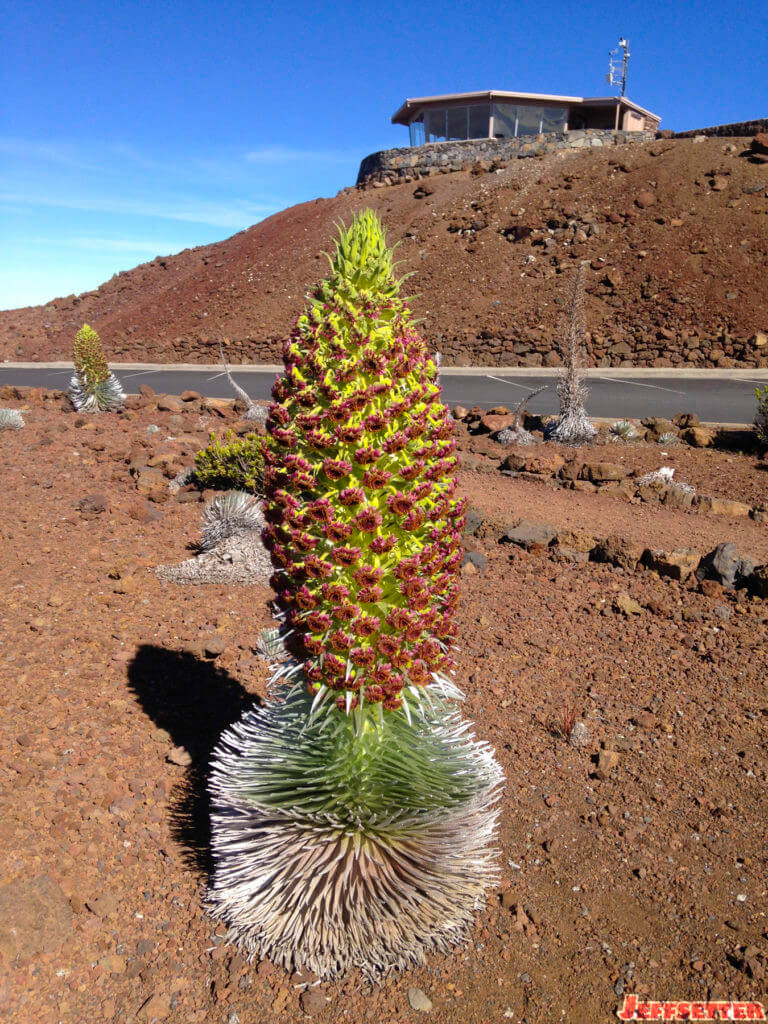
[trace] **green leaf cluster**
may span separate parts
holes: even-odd
[[[764,444],[768,445],[768,385],[764,386],[758,386],[756,389],[756,396],[758,401],[758,405],[755,420],[755,425],[758,438]]]
[[[263,493],[265,462],[265,451],[268,441],[252,432],[242,437],[236,437],[230,429],[225,438],[220,441],[212,432],[209,445],[195,455],[195,476],[201,486],[207,488],[245,491],[256,494]]]

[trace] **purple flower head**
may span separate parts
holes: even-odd
[[[327,577],[332,574],[333,570],[332,566],[314,554],[309,554],[304,560],[304,565],[306,573],[312,578],[322,579]]]
[[[317,597],[310,591],[306,585],[302,585],[295,595],[295,602],[298,607],[303,610],[311,610],[315,608],[317,604]],[[291,592],[286,592],[289,596]]]
[[[304,622],[307,628],[313,632],[322,632],[330,628],[332,621],[331,617],[325,612],[316,610],[312,610],[305,614]]]
[[[377,489],[387,484],[392,477],[392,473],[379,467],[373,466],[368,469],[364,474],[362,480],[363,486],[369,489]]]
[[[351,487],[340,490],[338,497],[342,505],[347,506],[352,506],[361,503],[365,496],[363,490],[358,487]]]
[[[361,555],[361,548],[354,546],[341,546],[335,548],[332,553],[333,559],[340,565],[349,567],[355,564],[359,559]]]
[[[372,532],[380,526],[382,522],[382,515],[372,506],[365,506],[358,511],[354,518],[355,525],[361,532]]]
[[[336,629],[329,635],[328,640],[333,649],[341,652],[349,650],[354,642],[354,638],[340,629]]]
[[[336,459],[328,458],[323,461],[322,466],[323,471],[328,478],[335,481],[347,476],[352,470],[352,464],[348,461],[344,459]]]
[[[355,618],[352,624],[352,629],[356,636],[363,637],[369,637],[375,633],[379,626],[379,621],[377,617],[366,614],[361,614]]]
[[[397,432],[387,439],[384,443],[385,450],[390,454],[394,454],[406,447],[408,438],[403,432]]]
[[[359,616],[359,609],[349,601],[345,601],[334,608],[334,615],[342,621],[353,622]]]
[[[321,498],[310,503],[306,510],[309,517],[314,521],[327,523],[332,521],[334,516],[333,506],[328,498]]]
[[[370,547],[373,552],[379,554],[385,553],[393,549],[397,541],[396,535],[390,534],[385,537],[376,537],[371,540]]]
[[[338,440],[344,443],[353,443],[359,440],[363,432],[363,427],[359,425],[357,426],[345,425],[337,428],[336,432],[336,436]]]
[[[350,596],[349,588],[340,583],[326,583],[322,585],[322,593],[324,598],[333,604],[344,600]]]
[[[346,673],[346,662],[330,652],[325,655],[323,667],[329,675],[337,677],[343,677]]]
[[[368,465],[380,458],[383,453],[381,448],[370,446],[364,446],[356,450],[353,457],[355,461],[358,465]]]
[[[424,510],[419,507],[414,507],[402,521],[402,528],[410,532],[416,531],[424,524],[426,517]]]
[[[353,528],[351,524],[338,521],[334,521],[326,525],[326,537],[334,543],[339,543],[348,539],[352,532]]]
[[[312,490],[316,485],[316,480],[310,473],[296,471],[290,477],[292,486],[298,490]]]
[[[372,665],[375,657],[375,652],[369,647],[357,647],[350,650],[350,659],[354,665],[361,667],[368,667]]]
[[[401,492],[397,492],[387,497],[387,506],[391,512],[396,515],[403,516],[409,513],[413,506],[413,499],[408,495]]]

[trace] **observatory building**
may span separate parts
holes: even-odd
[[[394,123],[409,127],[411,147],[428,143],[486,139],[505,139],[578,130],[657,131],[661,118],[622,96],[596,97],[591,98],[490,90],[406,99],[390,120]]]

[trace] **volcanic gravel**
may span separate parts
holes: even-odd
[[[709,585],[705,592],[649,574],[563,563],[498,544],[492,524],[478,542],[488,559],[486,571],[462,576],[457,677],[479,734],[493,743],[506,774],[499,843],[503,882],[480,913],[470,945],[370,990],[356,974],[337,986],[310,986],[266,963],[247,964],[203,910],[202,893],[209,865],[205,776],[208,755],[220,732],[265,692],[269,668],[252,650],[261,629],[270,625],[270,591],[259,587],[176,587],[160,584],[150,568],[186,557],[200,527],[196,492],[147,500],[136,489],[129,465],[155,461],[169,480],[223,422],[192,401],[185,413],[159,412],[152,400],[124,415],[80,416],[31,396],[24,430],[0,432],[3,489],[0,637],[4,681],[0,741],[0,1017],[26,1024],[160,1022],[369,1021],[412,1024],[428,1015],[442,1024],[608,1020],[630,991],[660,999],[764,998],[768,953],[765,822],[768,811],[768,602]],[[555,521],[567,508],[596,534],[628,533],[639,512],[613,495],[557,492],[531,481],[464,471],[460,490],[491,520],[507,508]],[[669,545],[699,547],[710,524],[745,551],[759,546],[751,522],[656,509],[642,525]],[[755,458],[704,451],[678,454],[681,475],[709,482],[722,467],[733,490],[754,470]],[[586,726],[585,746],[571,746],[559,732],[569,710]],[[614,609],[622,593],[637,601],[641,612],[626,616]]]

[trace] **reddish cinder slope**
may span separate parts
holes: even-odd
[[[0,359],[69,359],[75,330],[86,320],[99,330],[111,359],[214,362],[218,338],[229,337],[232,361],[272,361],[303,304],[307,287],[326,272],[323,251],[331,246],[336,223],[366,205],[379,211],[399,254],[424,332],[450,363],[555,365],[565,275],[579,259],[591,262],[587,307],[591,331],[590,358],[601,365],[767,365],[763,332],[768,330],[765,297],[768,271],[768,170],[746,159],[743,140],[667,141],[517,160],[495,173],[454,173],[374,190],[345,189],[336,196],[294,206],[224,241],[153,261],[117,275],[93,292],[56,300],[47,306],[0,312]]]

